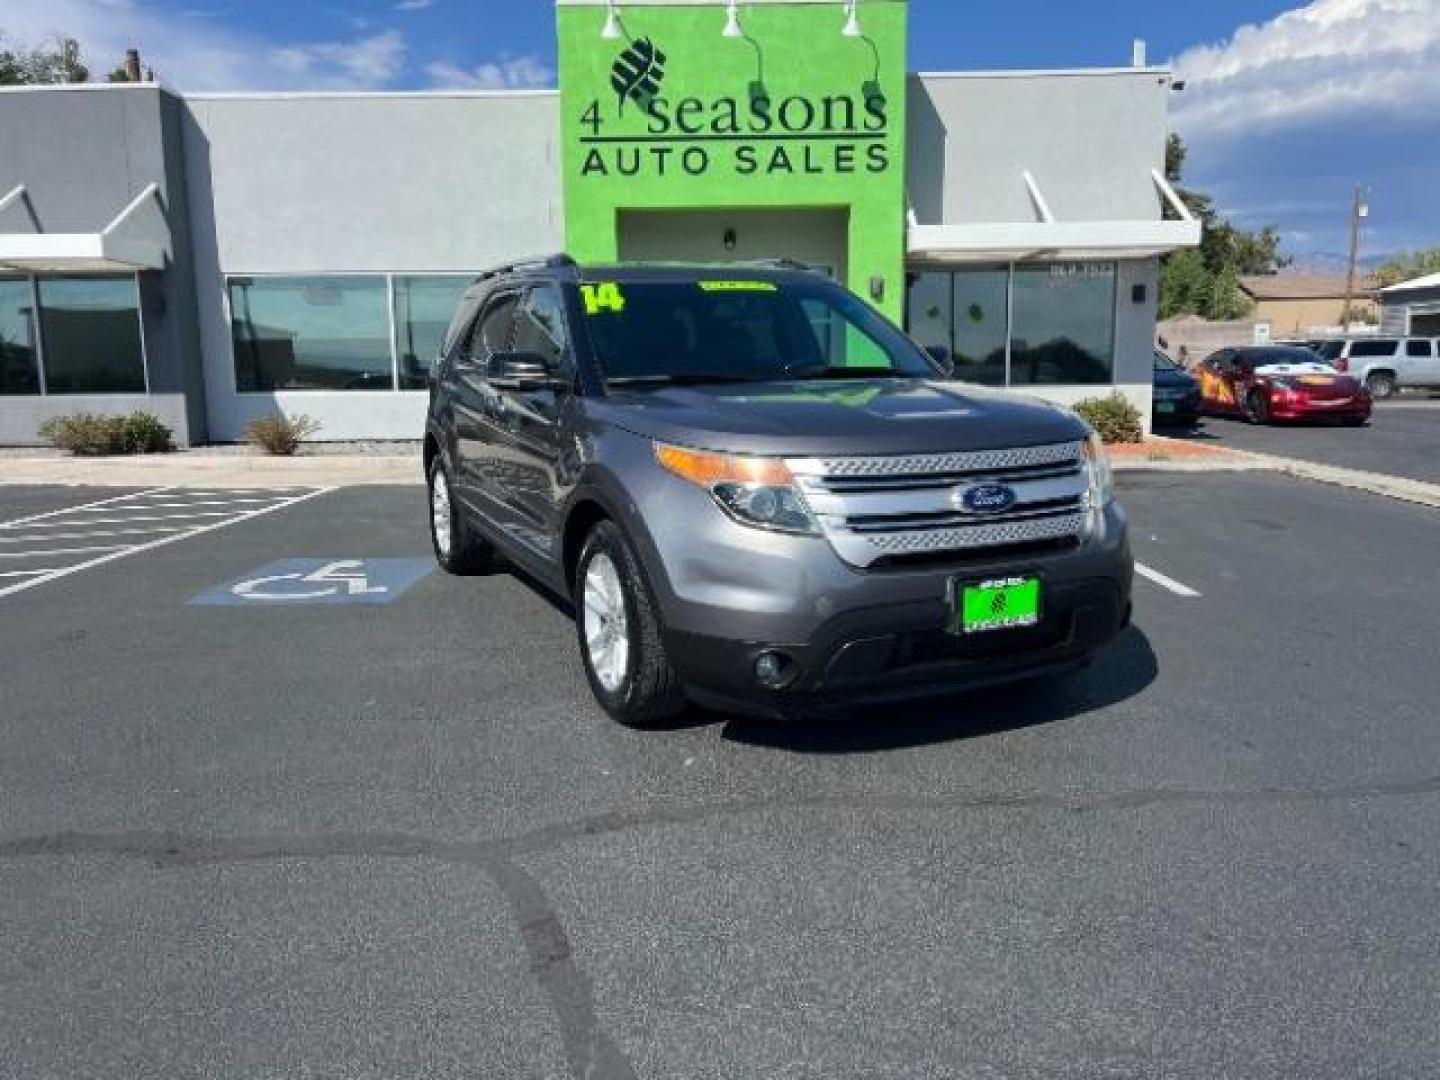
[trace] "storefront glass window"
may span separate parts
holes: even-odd
[[[469,276],[396,276],[393,281],[400,389],[425,389],[429,366],[439,353],[448,326],[463,293],[473,279]]]
[[[1004,266],[958,270],[953,276],[953,338],[952,353],[957,378],[989,385],[1004,385],[1006,376],[1007,292],[1010,276],[1008,268]]]
[[[393,385],[388,288],[384,276],[233,278],[229,284],[237,391],[243,392],[286,390],[391,390]]]
[[[143,393],[146,389],[137,284],[133,277],[91,277],[87,278],[41,278],[38,283],[47,390],[51,393]]]
[[[40,387],[35,337],[34,301],[31,283],[28,279],[0,279],[0,395],[18,395],[39,394]]]
[[[926,348],[941,347],[953,353],[954,345],[953,310],[953,274],[945,271],[912,272],[908,277],[908,289],[906,303],[906,329],[915,340]]]
[[[1115,291],[1115,265],[1111,263],[1056,263],[1039,265],[1016,265],[1013,276],[1013,324],[1011,334],[1010,380],[1012,384],[1084,384],[1107,383],[1112,380]]]

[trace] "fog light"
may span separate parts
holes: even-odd
[[[789,682],[792,674],[792,662],[785,654],[773,651],[768,651],[760,654],[756,659],[754,665],[755,676],[762,685],[771,689],[779,689]]]

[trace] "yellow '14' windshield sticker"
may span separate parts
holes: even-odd
[[[626,302],[620,287],[616,282],[594,284],[581,284],[580,289],[587,315],[593,316],[603,313],[619,313],[624,311]]]
[[[751,291],[760,292],[777,292],[777,286],[770,282],[758,281],[728,280],[704,280],[697,283],[701,290],[711,292]]]

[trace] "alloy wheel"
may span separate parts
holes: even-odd
[[[449,558],[453,544],[451,503],[446,476],[443,468],[436,468],[433,475],[431,496],[432,528],[436,547],[442,558]]]
[[[592,558],[585,572],[583,599],[584,640],[591,667],[598,682],[609,693],[615,693],[624,681],[629,663],[630,639],[623,590],[615,563],[603,551]]]

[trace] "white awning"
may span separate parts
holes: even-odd
[[[1039,220],[1020,222],[973,222],[930,225],[917,223],[912,215],[908,227],[908,251],[910,258],[946,262],[973,262],[1041,258],[1075,260],[1142,258],[1200,244],[1201,225],[1158,171],[1152,170],[1152,177],[1164,200],[1179,214],[1179,220],[1132,220],[1056,221],[1035,180],[1028,171],[1021,173]]]
[[[113,218],[102,231],[94,233],[43,232],[22,184],[0,199],[0,230],[18,218],[29,230],[0,231],[0,271],[43,272],[124,272],[163,268],[171,250],[171,237],[156,183],[151,183]]]

